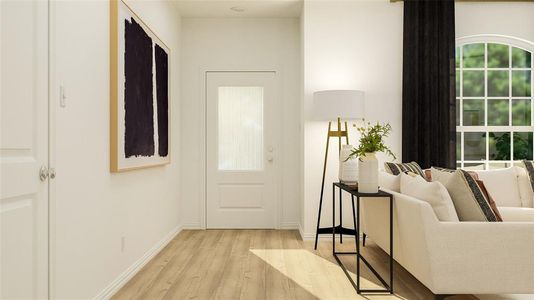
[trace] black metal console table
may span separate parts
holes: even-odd
[[[393,253],[393,196],[390,194],[381,190],[377,193],[361,193],[355,188],[336,181],[333,185],[333,198],[332,243],[333,254],[336,260],[341,267],[353,286],[356,290],[358,294],[363,293],[393,293],[393,268],[394,264]],[[360,244],[358,232],[360,227],[360,198],[389,198],[389,229],[390,233],[389,274],[389,285],[382,277],[360,253]],[[352,209],[354,226],[356,233],[355,240],[356,248],[356,252],[336,252],[335,247],[335,236],[337,228],[342,228],[341,223],[339,226],[335,226],[335,213],[336,187],[339,188],[340,206],[340,215],[342,211],[341,207],[342,203],[342,192],[345,191],[351,194]],[[385,289],[360,289],[360,260],[364,262],[383,285]],[[339,258],[338,255],[356,255],[356,283],[351,277],[348,271]],[[356,212],[355,209],[355,196],[356,198]]]

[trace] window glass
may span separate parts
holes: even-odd
[[[509,68],[509,46],[501,44],[488,44],[488,68]]]
[[[457,166],[466,169],[474,170],[503,168],[515,165],[522,159],[533,159],[534,146],[533,139],[534,132],[533,115],[533,108],[532,49],[524,49],[505,43],[478,42],[458,45],[456,49],[456,109],[457,139],[456,144]]]
[[[484,106],[484,99],[463,99],[463,126],[484,126],[484,117],[485,113]]]
[[[509,100],[505,99],[488,99],[488,126],[505,126],[509,125]]]
[[[478,44],[468,44],[463,47],[463,68],[484,68],[484,43]]]

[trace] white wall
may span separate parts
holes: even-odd
[[[312,93],[317,90],[330,89],[360,89],[366,91],[366,118],[372,121],[390,122],[393,127],[393,132],[387,142],[401,161],[401,148],[402,58],[403,3],[392,3],[388,0],[366,1],[321,1],[311,0],[305,2],[302,18],[304,69],[304,90],[303,105],[306,109],[312,100]],[[456,37],[479,34],[499,34],[513,36],[534,41],[534,3],[456,3]],[[304,160],[301,176],[303,190],[301,228],[301,234],[306,238],[314,238],[317,215],[327,123],[310,122],[304,118]],[[331,151],[326,183],[322,226],[331,226],[331,182],[336,180],[338,163],[336,150]],[[344,226],[352,227],[349,209],[345,209]],[[337,144],[334,140],[330,146],[337,150]],[[352,143],[358,141],[353,133]],[[348,200],[344,207],[350,208]]]
[[[61,299],[81,299],[94,297],[108,291],[114,281],[126,272],[150,250],[160,242],[177,231],[180,223],[179,190],[180,125],[179,96],[179,50],[180,16],[170,2],[160,1],[127,1],[131,6],[171,49],[170,65],[171,159],[171,165],[111,175],[109,168],[109,1],[58,1],[52,3],[52,45],[55,55],[52,59],[52,110],[56,120],[51,129],[55,138],[52,142],[57,177],[52,182],[52,254],[52,287],[53,297]],[[66,87],[67,107],[59,108],[57,91],[60,84]],[[125,250],[121,251],[121,237],[125,237]]]
[[[534,3],[515,2],[511,3],[487,3],[456,3],[456,38],[480,34],[496,34],[509,36],[528,40],[534,43]]]
[[[303,17],[304,67],[304,110],[308,111],[315,91],[329,89],[356,89],[366,91],[366,119],[370,121],[390,122],[394,129],[387,142],[395,154],[400,155],[401,131],[402,35],[402,3],[393,3],[383,1],[305,1]],[[322,167],[324,157],[327,123],[304,121],[304,165],[302,177],[304,189],[303,207],[304,221],[300,230],[304,238],[314,237],[320,194]],[[325,188],[321,226],[331,226],[332,182],[337,180],[338,156],[337,152],[338,142],[334,138],[330,144],[329,158]],[[344,226],[352,228],[352,221],[348,199],[345,203]],[[351,126],[349,135],[351,143],[355,144],[357,140],[356,131]]]
[[[299,21],[293,18],[267,19],[229,18],[183,18],[182,23],[182,171],[182,197],[184,201],[184,226],[191,228],[200,228],[204,226],[205,218],[203,207],[205,200],[205,102],[201,93],[204,88],[203,71],[232,70],[276,70],[280,72],[282,85],[282,119],[283,134],[281,144],[282,185],[280,227],[285,228],[297,228],[299,212],[299,181],[300,91],[300,58]]]

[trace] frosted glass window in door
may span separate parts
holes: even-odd
[[[263,170],[264,140],[263,132],[264,128],[263,109],[263,102],[264,94],[263,87],[218,87],[218,169],[231,171],[236,170],[242,170],[256,171]]]

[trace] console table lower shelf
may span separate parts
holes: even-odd
[[[335,213],[333,214],[332,225],[332,243],[333,255],[336,260],[355,289],[358,294],[365,293],[386,293],[393,294],[393,268],[394,264],[393,253],[393,196],[387,192],[381,191],[377,193],[362,193],[350,186],[336,182],[333,185],[333,210],[335,211],[335,202],[336,187],[339,188],[340,206],[340,213],[342,202],[342,190],[351,194],[352,212],[355,231],[355,238],[356,252],[336,252],[335,246],[336,240],[335,236],[337,231],[341,226],[335,226]],[[360,243],[358,231],[360,227],[360,198],[389,198],[389,231],[390,235],[389,246],[389,285],[384,279],[363,256],[360,251]],[[384,289],[362,289],[360,283],[360,260],[364,263],[378,279],[384,287]],[[352,278],[348,270],[340,260],[339,255],[356,255],[356,283]],[[375,200],[380,202],[380,199]]]

